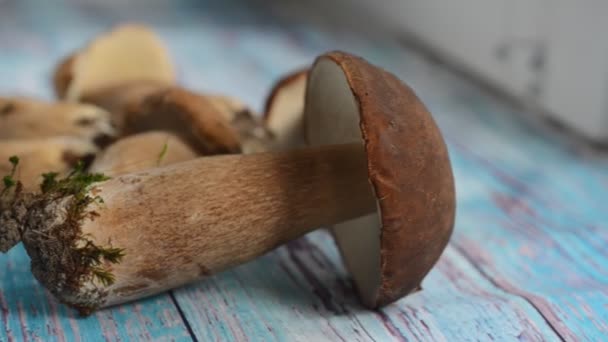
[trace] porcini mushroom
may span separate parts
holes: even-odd
[[[334,225],[338,245],[354,279],[363,304],[371,308],[387,304],[418,289],[421,281],[438,259],[450,237],[454,221],[455,202],[453,178],[446,146],[431,116],[412,90],[391,74],[349,54],[334,52],[319,57],[312,68],[306,98],[305,123],[307,138],[314,146],[301,150],[209,157],[121,176],[71,190],[65,183],[54,184],[30,206],[26,218],[21,218],[23,242],[32,260],[32,270],[37,279],[62,301],[87,313],[99,307],[117,304],[157,293],[250,260],[288,241],[324,225]],[[96,206],[95,198],[103,199],[104,204]]]
[[[272,89],[266,101],[264,113],[264,121],[266,125],[275,138],[273,145],[275,149],[284,149],[297,147],[301,147],[305,145],[304,136],[303,120],[304,102],[308,73],[308,69],[303,69],[289,74],[277,82]]]
[[[246,105],[233,97],[222,95],[203,95],[178,87],[171,87],[155,82],[134,82],[88,94],[81,99],[87,103],[91,103],[101,107],[113,113],[113,120],[122,132],[126,134],[136,131],[133,127],[139,125],[141,120],[156,120],[148,124],[154,129],[168,129],[158,124],[157,115],[169,115],[167,119],[176,114],[165,107],[161,108],[153,108],[156,116],[149,117],[150,109],[145,103],[153,102],[155,97],[162,96],[171,90],[175,92],[187,94],[188,99],[184,96],[180,97],[179,101],[186,101],[190,103],[198,103],[196,110],[198,114],[194,116],[186,115],[188,117],[195,118],[198,123],[209,129],[213,129],[212,125],[217,125],[209,122],[209,117],[214,117],[222,122],[221,127],[229,137],[238,137],[239,143],[243,153],[252,153],[268,150],[271,145],[273,137],[262,122],[252,112]],[[200,151],[206,152],[206,148],[199,148]],[[189,105],[182,108],[195,108]],[[142,108],[149,108],[143,113]],[[177,121],[181,115],[177,114]],[[228,152],[235,152],[235,149]],[[228,126],[232,129],[224,128]]]
[[[166,132],[152,131],[127,137],[118,141],[111,145],[96,157],[88,170],[93,173],[102,173],[108,176],[112,176],[122,174],[168,165],[196,158],[198,155],[193,149],[176,136]]]
[[[0,139],[36,139],[60,136],[69,136],[82,138],[95,143],[102,147],[108,144],[116,134],[109,113],[102,109],[91,105],[62,102],[48,102],[30,98],[18,97],[5,98],[0,96]]]
[[[58,65],[53,76],[53,83],[56,93],[59,98],[93,104],[110,111],[113,121],[120,131],[123,130],[128,110],[138,106],[141,100],[175,84],[174,70],[167,52],[160,40],[151,30],[144,26],[131,24],[121,26],[96,38],[85,48],[67,57]],[[250,153],[266,150],[270,144],[271,136],[262,123],[239,101],[231,97],[212,95],[196,95],[204,99],[205,105],[213,107],[217,113],[224,114],[229,123],[234,124],[240,139],[240,144],[243,152]],[[236,152],[233,145],[228,152]]]
[[[228,121],[205,97],[179,87],[172,87],[150,94],[131,106],[126,114],[124,124],[124,133],[128,135],[154,130],[164,130],[177,135],[192,146],[199,153],[204,155],[236,153],[242,151],[238,134]]]
[[[120,26],[111,31],[96,38],[88,46],[63,60],[56,70],[53,79],[54,86],[58,97],[72,101],[79,101],[84,96],[121,85],[133,82],[148,81],[169,85],[175,84],[175,72],[168,53],[160,39],[149,29],[142,25],[129,24]]]
[[[80,100],[82,102],[92,104],[106,110],[111,114],[113,122],[120,133],[124,131],[125,122],[129,109],[137,107],[142,100],[148,96],[168,88],[166,84],[154,81],[135,81],[126,83],[89,92],[83,95]]]
[[[167,120],[177,115],[177,122],[183,122],[188,125],[188,129],[180,128],[179,132],[184,133],[200,124],[206,130],[214,130],[214,126],[219,127],[229,139],[237,139],[243,153],[252,153],[268,150],[273,138],[265,126],[252,112],[249,108],[235,98],[221,95],[203,95],[178,87],[170,87],[157,82],[141,81],[121,85],[96,92],[92,92],[83,97],[82,101],[93,104],[107,110],[113,114],[113,123],[117,126],[119,131],[127,135],[140,130],[155,129],[170,129],[158,121],[158,115],[167,115]],[[187,114],[182,117],[194,118],[197,124],[192,124],[188,118],[185,122],[181,119],[182,115],[165,107],[159,108],[150,107],[146,104],[171,91],[186,94],[188,98],[182,95],[178,101],[185,101],[190,104],[199,103],[195,108],[190,105],[181,106],[191,112],[194,108],[197,114],[193,116]],[[236,146],[228,147],[226,151],[232,153],[237,151]],[[210,117],[218,119],[221,123],[209,123]],[[153,120],[146,124],[148,128],[142,128],[141,121]],[[196,145],[199,151],[208,153],[208,149]],[[147,116],[152,112],[156,114],[152,116]]]

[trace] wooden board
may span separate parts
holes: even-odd
[[[364,310],[357,302],[354,290],[329,234],[321,230],[293,242],[257,260],[202,281],[147,300],[102,311],[83,320],[53,300],[29,274],[29,261],[22,247],[0,256],[0,341],[193,340],[400,341],[452,341],[485,340],[517,341],[602,340],[608,336],[608,231],[608,157],[587,150],[525,122],[518,110],[390,39],[369,39],[324,31],[302,24],[286,25],[287,21],[260,14],[256,6],[234,3],[210,5],[199,2],[188,10],[183,2],[154,2],[145,10],[119,6],[112,2],[62,4],[52,8],[37,1],[38,11],[31,11],[34,1],[0,2],[0,94],[16,93],[50,97],[49,73],[55,61],[109,25],[130,18],[152,24],[167,42],[180,68],[180,82],[194,89],[235,95],[259,109],[267,89],[280,74],[311,62],[316,54],[336,48],[354,52],[392,71],[412,85],[433,112],[447,139],[455,172],[459,203],[455,236],[440,261],[423,283],[423,291],[376,312]]]
[[[19,247],[0,258],[0,341],[93,341],[101,339],[112,341],[149,340],[182,340],[191,337],[170,295],[162,295],[129,305],[101,311],[85,319],[79,318],[75,312],[60,304],[38,284],[29,271],[29,260],[23,248]]]

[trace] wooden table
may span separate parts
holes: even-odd
[[[236,95],[259,110],[267,90],[280,74],[311,62],[314,56],[326,50],[342,49],[359,54],[397,74],[412,85],[432,110],[448,141],[456,177],[459,202],[455,234],[439,263],[422,284],[425,290],[376,312],[366,311],[357,302],[353,287],[330,236],[323,231],[313,233],[248,264],[191,285],[146,300],[101,311],[84,320],[53,300],[30,274],[28,257],[21,246],[0,258],[0,341],[24,341],[231,340],[366,341],[567,340],[608,340],[608,158],[547,133],[521,121],[519,112],[486,92],[392,40],[365,39],[346,34],[333,34],[302,25],[292,25],[258,12],[252,3],[208,5],[200,1],[182,2],[156,1],[142,9],[83,1],[79,4],[0,0],[0,93],[28,94],[50,98],[49,74],[58,59],[110,25],[132,18],[149,23],[165,38],[180,68],[180,82],[193,89]]]

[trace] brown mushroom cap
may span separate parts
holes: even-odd
[[[159,167],[197,158],[198,154],[178,137],[170,133],[158,131],[152,131],[131,136],[120,140],[111,145],[97,156],[88,171],[100,173],[110,176],[134,172],[150,168]]]
[[[121,132],[125,124],[126,116],[129,109],[137,106],[142,100],[148,96],[168,88],[165,83],[154,81],[134,81],[91,91],[81,97],[81,102],[92,104],[104,109],[111,113],[113,123]]]
[[[308,69],[302,69],[289,74],[278,81],[272,89],[266,101],[264,113],[264,121],[266,125],[275,138],[275,147],[280,149],[304,146],[302,119],[304,108],[304,102],[308,73]]]
[[[263,152],[269,150],[273,142],[274,137],[257,115],[246,105],[234,97],[222,95],[211,94],[204,96],[218,111],[222,113],[232,126],[239,134],[242,147],[242,152],[246,154]]]
[[[179,87],[172,87],[155,92],[147,96],[129,109],[125,119],[124,131],[127,135],[156,130],[161,130],[171,132],[177,135],[203,155],[233,153],[239,153],[241,149],[238,133],[230,124],[222,113],[217,110],[205,97]]]
[[[411,89],[393,75],[357,57],[341,52],[332,52],[318,58],[310,72],[306,98],[305,127],[307,141],[312,145],[340,144],[358,142],[363,144],[367,154],[369,181],[376,196],[378,207],[377,213],[335,225],[333,232],[346,264],[351,272],[364,305],[373,308],[390,303],[418,289],[423,279],[441,255],[452,233],[455,214],[455,187],[448,153],[441,134],[429,112]]]

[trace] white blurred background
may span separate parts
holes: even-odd
[[[608,29],[608,2],[597,0],[464,0],[457,1],[441,0],[371,0],[300,1],[280,1],[285,15],[301,16],[305,13],[317,19],[323,19],[339,26],[355,30],[380,32],[399,35],[410,43],[414,42],[456,67],[489,83],[531,108],[530,112],[546,115],[596,142],[608,143],[608,41],[604,38]]]

